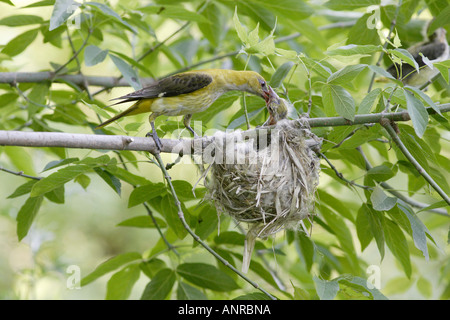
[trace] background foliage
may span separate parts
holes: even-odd
[[[448,27],[448,0],[417,0],[382,2],[375,0],[342,1],[250,0],[77,2],[70,0],[16,1],[0,0],[0,72],[55,70],[55,77],[36,83],[0,83],[0,130],[12,130],[124,134],[142,136],[150,129],[145,116],[131,117],[100,132],[92,129],[112,112],[103,110],[109,99],[129,92],[132,88],[103,88],[56,80],[65,74],[121,76],[135,89],[142,87],[141,78],[158,78],[178,71],[208,67],[258,70],[278,92],[292,102],[298,114],[310,112],[310,118],[340,116],[352,120],[358,114],[409,110],[412,121],[398,124],[399,136],[418,162],[448,195],[450,164],[448,114],[428,116],[425,107],[438,109],[438,103],[449,103],[448,63],[435,66],[443,73],[424,94],[389,77],[383,70],[395,58],[414,65],[403,49],[423,39],[422,28],[435,16],[431,28]],[[268,298],[215,259],[190,237],[179,221],[172,196],[152,156],[137,152],[40,148],[0,147],[0,168],[31,175],[31,179],[0,171],[0,271],[0,298],[215,299]],[[248,277],[279,299],[373,299],[396,298],[449,299],[450,263],[448,257],[449,208],[403,155],[380,124],[367,125],[312,128],[315,133],[324,139],[322,169],[311,238],[301,230],[282,232],[277,237],[258,242]],[[228,262],[240,269],[244,236],[229,216],[218,216],[212,203],[200,202],[206,190],[200,184],[191,192],[200,175],[194,165],[181,163],[169,170],[189,226]],[[261,99],[229,92],[206,111],[193,117],[207,129],[246,128],[245,105],[251,127],[262,124],[268,116]],[[175,137],[174,131],[189,136],[177,119],[160,117],[157,122],[160,136]],[[81,271],[81,289],[72,288],[73,265]],[[365,282],[379,274],[381,290],[373,289]],[[420,208],[412,205],[411,200],[425,204]],[[379,28],[368,28],[367,20]]]

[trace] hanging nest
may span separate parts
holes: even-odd
[[[258,135],[250,138],[243,135],[243,131],[235,131],[231,133],[220,132],[215,135],[213,140],[215,156],[209,168],[209,179],[205,184],[208,190],[208,195],[213,201],[219,213],[226,213],[238,221],[247,223],[249,228],[246,237],[242,270],[247,273],[256,237],[264,239],[284,229],[294,229],[298,227],[302,220],[310,216],[314,211],[315,193],[318,184],[320,167],[318,158],[310,146],[311,139],[316,145],[320,144],[319,139],[306,127],[299,121],[280,120],[275,126],[257,129]]]

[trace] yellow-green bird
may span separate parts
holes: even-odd
[[[190,121],[193,114],[206,110],[214,101],[226,92],[235,90],[247,92],[261,97],[267,102],[269,98],[270,91],[269,86],[261,75],[252,71],[239,71],[223,69],[209,69],[205,70],[191,71],[176,74],[159,80],[144,88],[139,90],[115,99],[123,100],[116,104],[135,101],[133,105],[124,111],[108,120],[100,124],[97,128],[101,128],[122,117],[144,113],[151,112],[149,119],[152,129],[152,135],[158,149],[161,150],[162,144],[156,133],[154,121],[159,115],[174,116],[184,115],[184,126],[197,137],[196,133],[190,126]]]

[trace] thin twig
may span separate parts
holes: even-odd
[[[154,216],[152,211],[149,206],[146,202],[143,202],[142,204],[146,210],[147,214],[151,219],[160,236],[163,240],[169,250],[174,252],[178,257],[180,255],[179,254],[175,248],[167,239],[163,233],[157,221]],[[118,151],[117,154],[123,166],[126,171],[130,171],[129,170],[126,164],[123,160],[122,156]],[[130,185],[136,190],[137,186],[133,184]]]
[[[329,160],[323,153],[319,152],[318,151],[318,155],[324,159],[328,164],[333,171],[335,172],[336,176],[348,184],[353,186],[361,188],[366,190],[368,189],[372,189],[372,187],[358,184],[345,178],[342,173],[337,170],[337,169]]]
[[[381,124],[386,130],[389,134],[399,149],[404,155],[424,178],[450,206],[450,198],[433,179],[412,155],[403,143],[395,130],[391,124],[391,121],[386,119],[382,119]]]
[[[23,173],[23,171],[18,171],[18,172],[10,170],[0,166],[0,171],[2,171],[19,176],[20,176],[31,179],[36,180],[40,180],[43,178],[34,176],[28,175]]]
[[[419,202],[415,200],[405,196],[396,190],[389,184],[383,181],[382,180],[379,184],[381,187],[394,196],[400,199],[406,203],[414,207],[422,209],[427,207],[430,205],[425,203]],[[368,171],[373,168],[373,167],[362,149],[360,145],[356,148],[362,156],[364,160],[367,172]],[[450,216],[445,209],[437,208],[428,210],[427,211],[445,216],[450,218]]]
[[[402,4],[402,0],[399,0],[398,4],[397,5],[393,20],[392,19],[388,35],[385,42],[382,49],[386,49],[391,38],[393,30],[394,30],[400,10],[400,8]],[[369,93],[372,89],[372,88],[376,75],[375,71],[373,73],[369,84],[368,91]],[[385,50],[382,50],[378,59],[376,63],[376,66],[380,66],[382,60],[385,52]]]
[[[171,178],[167,171],[159,153],[154,154],[154,155],[165,178],[169,186],[174,199],[174,201],[178,211],[178,215],[184,227],[187,231],[193,238],[196,241],[206,249],[210,253],[217,259],[227,267],[237,274],[251,285],[265,294],[272,300],[277,300],[277,299],[258,285],[257,283],[250,279],[244,274],[238,270],[216,252],[203,241],[200,238],[189,226],[186,221],[182,210],[180,201],[179,201],[175,190],[172,183]]]
[[[57,74],[62,70],[71,62],[77,58],[78,56],[88,43],[88,42],[93,31],[92,27],[88,29],[88,34],[85,39],[83,43],[80,47],[65,64],[61,65],[61,66],[53,72],[56,74]]]

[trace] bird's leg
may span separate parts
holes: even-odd
[[[190,123],[192,116],[192,114],[188,114],[184,116],[183,121],[185,126],[194,136],[194,138],[199,138],[198,134],[190,127]]]
[[[152,132],[147,133],[146,137],[147,136],[152,136],[153,139],[159,151],[161,151],[162,147],[162,144],[157,134],[155,126],[154,121],[156,118],[158,116],[152,113],[149,117],[149,121],[152,128]]]

